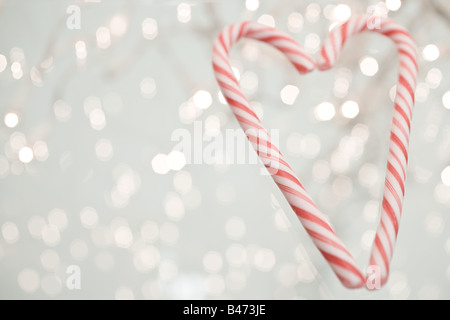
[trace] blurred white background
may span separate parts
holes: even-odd
[[[237,1],[5,1],[0,4],[0,299],[421,299],[450,299],[450,77],[450,7],[448,1],[357,1],[353,0],[331,1]],[[410,31],[419,48],[419,73],[410,144],[409,166],[403,214],[388,283],[379,291],[349,290],[343,287],[307,235],[270,176],[260,174],[262,164],[192,164],[172,134],[182,129],[194,135],[195,125],[202,127],[203,147],[228,129],[239,131],[238,123],[220,96],[211,66],[212,42],[225,25],[251,19],[280,28],[299,41],[315,57],[330,27],[353,15],[375,11],[397,20]],[[380,35],[365,33],[351,39],[335,69],[299,76],[282,55],[266,45],[244,39],[231,51],[232,63],[243,88],[267,128],[279,130],[280,148],[308,191],[326,214],[362,268],[367,265],[382,195],[397,62],[395,45]],[[71,290],[66,283],[68,266],[79,266],[81,288]]]

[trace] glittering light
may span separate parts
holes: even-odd
[[[378,66],[378,62],[372,57],[367,57],[369,56],[362,58],[360,61],[360,68],[362,73],[367,76],[374,76],[378,71],[379,67]]]
[[[225,224],[225,231],[228,237],[235,240],[239,239],[244,235],[246,231],[246,227],[245,223],[243,219],[239,217],[230,217]]]
[[[152,18],[146,18],[142,23],[142,33],[144,38],[150,40],[152,40],[156,38],[158,34],[158,25],[156,20]]]
[[[140,88],[141,94],[144,98],[149,99],[153,98],[155,96],[156,92],[156,84],[153,78],[144,78],[140,83]]]
[[[428,84],[421,82],[417,84],[415,94],[415,99],[419,102],[425,102],[427,99],[430,92],[430,87]],[[395,95],[395,91],[392,91],[392,93],[390,92],[391,101],[394,101]]]
[[[320,44],[320,38],[318,34],[314,33],[309,33],[305,38],[305,49],[307,52],[308,53],[312,54],[317,52],[319,50]]]
[[[7,64],[7,60],[5,56],[1,54],[0,55],[0,72],[3,72],[6,68]]]
[[[36,291],[39,288],[40,284],[40,279],[39,275],[36,271],[32,269],[27,268],[22,270],[19,272],[17,279],[19,285],[22,290],[28,293],[32,293]]]
[[[275,20],[273,16],[268,14],[264,14],[258,18],[257,22],[264,25],[275,28]]]
[[[203,265],[206,271],[209,272],[214,273],[219,272],[222,267],[223,263],[223,261],[222,257],[220,253],[215,251],[208,251],[203,257]]]
[[[75,51],[77,59],[82,60],[86,58],[87,57],[86,44],[84,41],[80,40],[75,43]]]
[[[440,70],[436,68],[433,68],[428,71],[425,79],[428,86],[433,89],[437,88],[440,84],[442,80],[443,76],[441,71]]]
[[[164,208],[166,213],[169,218],[175,221],[179,221],[183,218],[185,214],[185,210],[184,205],[181,199],[178,195],[174,194],[170,194],[165,197],[164,202]]]
[[[59,231],[63,231],[66,228],[68,223],[68,219],[66,214],[64,210],[56,208],[52,210],[51,210],[48,215],[48,220],[51,225],[56,226]]]
[[[193,102],[195,106],[201,109],[206,109],[210,107],[212,103],[212,99],[211,95],[208,91],[202,90],[200,90],[196,92],[193,97]]]
[[[336,79],[334,86],[333,92],[335,96],[339,98],[343,98],[347,95],[349,87],[350,87],[350,83],[348,79],[343,77],[340,77]]]
[[[103,110],[99,109],[93,109],[89,114],[89,118],[91,126],[93,129],[98,130],[98,131],[103,129],[106,125],[106,120],[105,115]]]
[[[300,32],[302,28],[304,23],[304,20],[303,15],[297,12],[292,12],[288,17],[288,28],[290,32],[292,32],[296,33]]]
[[[158,153],[160,154],[155,155],[155,156],[152,160],[152,167],[155,172],[159,174],[165,174],[169,172],[170,168],[168,162],[168,158],[166,154]]]
[[[19,122],[19,118],[17,114],[13,112],[10,112],[5,115],[4,120],[5,125],[10,128],[13,128],[17,126]]]
[[[108,28],[104,27],[99,27],[96,32],[97,46],[102,49],[107,49],[111,44],[111,36],[110,31]]]
[[[336,6],[333,13],[335,19],[339,21],[343,22],[349,19],[351,15],[351,10],[349,6],[345,4],[340,4]]]
[[[18,79],[22,78],[23,74],[22,67],[20,63],[16,61],[12,63],[11,68],[12,75],[14,79]]]
[[[191,190],[192,186],[192,179],[190,173],[186,171],[181,171],[177,173],[176,173],[174,177],[173,182],[175,189],[182,194],[185,194]]]
[[[258,249],[254,256],[253,262],[256,268],[261,271],[266,272],[270,271],[274,266],[276,261],[275,253],[271,250],[262,248],[263,249]]]
[[[450,110],[450,90],[445,93],[444,94],[442,98],[442,102],[445,108]]]
[[[169,169],[177,171],[181,170],[186,164],[186,158],[184,154],[182,152],[174,150],[169,153],[167,157],[167,164],[169,168]]]
[[[436,45],[432,44],[429,44],[423,48],[422,53],[423,58],[427,61],[434,61],[439,58],[440,53],[438,48]]]
[[[289,105],[293,105],[295,102],[299,93],[299,90],[297,86],[291,85],[286,85],[281,91],[280,93],[281,99],[285,104]]]
[[[27,146],[21,148],[18,155],[21,162],[26,164],[31,162],[33,160],[34,156],[32,148],[31,148]]]
[[[375,222],[378,216],[379,210],[379,204],[377,201],[373,200],[369,200],[365,205],[363,209],[363,215],[366,221],[371,222]]]
[[[107,161],[111,159],[113,154],[113,147],[111,141],[107,139],[102,138],[97,141],[95,145],[95,150],[97,157],[100,161]]]
[[[157,240],[159,236],[159,228],[156,222],[152,221],[146,221],[141,225],[141,229],[140,230],[142,238],[146,241],[151,243]]]
[[[318,21],[320,15],[321,9],[319,4],[315,3],[312,3],[308,5],[306,9],[306,15],[305,13],[306,18],[309,22],[314,23]]]
[[[48,147],[45,141],[39,141],[41,140],[37,141],[33,144],[33,149],[34,157],[39,161],[43,161],[47,160],[48,156],[49,156]]]
[[[259,4],[259,0],[246,0],[245,4],[247,9],[250,11],[255,11],[259,8],[260,2]]]
[[[401,0],[385,0],[386,6],[390,11],[395,11],[399,10],[402,4]]]
[[[124,35],[127,29],[128,25],[126,17],[120,14],[117,14],[111,19],[109,27],[110,27],[111,34],[114,36],[120,37],[120,36]]]
[[[98,223],[99,218],[97,212],[94,208],[90,207],[84,207],[80,212],[80,218],[82,225],[86,228],[91,229],[96,227]]]
[[[129,227],[128,226],[124,226],[122,225],[117,228],[114,233],[114,239],[117,246],[121,248],[127,248],[131,247],[133,240],[133,235]]]
[[[257,90],[258,86],[258,79],[257,75],[253,72],[245,72],[242,76],[241,81],[240,79],[240,84],[245,93],[250,94],[254,93]]]
[[[320,140],[318,136],[313,134],[307,134],[301,139],[300,146],[300,152],[303,156],[307,158],[312,159],[316,157],[320,151],[321,147]]]
[[[58,100],[53,104],[53,109],[55,116],[58,121],[64,122],[68,121],[71,117],[72,113],[71,110],[71,106],[66,102],[62,100]]]
[[[325,182],[330,177],[331,171],[330,165],[327,161],[321,160],[318,161],[313,164],[312,172],[313,176],[317,181],[321,182]]]
[[[367,163],[363,165],[359,171],[358,175],[359,181],[361,185],[366,187],[370,187],[376,184],[378,180],[378,169],[375,165],[370,163]]]
[[[358,115],[359,111],[359,104],[354,101],[349,100],[349,101],[344,102],[344,103],[341,107],[341,111],[344,117],[347,118],[352,119],[356,117]]]
[[[6,222],[2,224],[1,229],[2,235],[4,239],[6,242],[11,244],[17,242],[19,238],[19,231],[15,223],[11,222]]]
[[[41,236],[43,240],[47,245],[51,246],[55,246],[59,243],[60,239],[60,234],[59,230],[55,225],[51,224],[46,224],[48,225],[44,225],[41,231]]]
[[[184,3],[180,3],[177,7],[177,18],[179,22],[185,23],[189,22],[191,19],[191,6],[188,4]]]
[[[441,179],[444,185],[445,185],[450,187],[450,166],[447,166],[441,173]]]
[[[324,103],[321,103],[315,107],[314,112],[316,119],[317,119],[321,121],[326,121],[330,120],[334,118],[336,111],[335,112],[335,107],[332,103],[326,102],[322,102]]]
[[[132,289],[128,287],[119,287],[115,292],[115,300],[134,300],[135,298],[134,294]]]
[[[338,176],[334,181],[332,185],[332,189],[334,194],[338,196],[340,198],[347,198],[351,193],[353,189],[352,180],[349,178],[345,176]]]
[[[134,265],[137,270],[144,273],[149,271],[155,268],[159,264],[160,260],[160,252],[156,247],[152,246],[146,246],[135,252],[133,260]]]
[[[42,230],[46,224],[46,223],[45,219],[39,216],[32,216],[28,221],[28,225],[27,223],[28,229],[28,230],[33,237],[36,238],[41,238],[42,234]]]

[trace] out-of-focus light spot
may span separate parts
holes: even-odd
[[[11,64],[11,69],[12,75],[14,79],[18,79],[22,78],[23,74],[23,72],[22,67],[20,63],[16,61]]]
[[[125,34],[126,31],[128,26],[127,18],[124,15],[118,14],[111,19],[109,27],[112,35],[115,36],[119,37]]]
[[[42,230],[46,224],[46,223],[45,219],[39,216],[33,216],[28,220],[28,224],[27,224],[30,234],[35,238],[41,238],[42,234]]]
[[[111,44],[111,36],[110,31],[108,28],[101,26],[103,27],[99,27],[96,32],[97,46],[102,49],[107,49]]]
[[[258,79],[257,75],[253,72],[245,72],[242,76],[240,82],[240,84],[245,93],[250,94],[254,93],[257,90],[258,86]]]
[[[228,237],[235,240],[242,238],[245,235],[246,231],[246,227],[245,223],[243,219],[239,217],[230,217],[225,224],[225,231]]]
[[[2,178],[6,177],[9,173],[10,165],[9,167],[9,162],[7,158],[1,155],[0,156],[0,178]]]
[[[142,23],[142,33],[144,38],[150,40],[152,40],[156,38],[158,34],[158,25],[156,20],[152,18],[146,18]]]
[[[332,153],[330,160],[331,167],[334,172],[341,173],[345,173],[349,168],[350,164],[348,155],[340,151],[336,151]]]
[[[428,233],[433,236],[439,236],[442,232],[444,229],[445,224],[442,215],[434,212],[432,212],[426,216],[425,223],[425,227]]]
[[[114,239],[117,246],[121,248],[130,248],[133,242],[133,235],[129,227],[128,226],[124,226],[122,225],[117,228],[114,233]]]
[[[0,55],[0,72],[3,72],[6,68],[7,64],[7,60],[5,56],[1,54]]]
[[[415,98],[417,102],[425,102],[428,98],[429,92],[430,94],[430,89],[429,85],[423,82],[421,82],[417,84],[415,92]],[[394,90],[392,93],[390,92],[391,101],[394,101],[395,95],[396,94]]]
[[[177,18],[179,22],[185,23],[189,22],[191,19],[191,6],[188,4],[184,3],[180,3],[177,7]]]
[[[370,163],[367,163],[363,165],[359,171],[358,175],[359,181],[361,185],[366,187],[370,187],[376,184],[377,183],[379,174],[378,169],[375,165]]]
[[[208,91],[202,90],[200,90],[196,92],[193,97],[193,102],[195,106],[201,109],[206,109],[210,107],[212,103],[212,99],[211,95]]]
[[[343,22],[349,19],[351,15],[351,10],[349,6],[345,4],[340,4],[336,6],[333,13],[335,19],[339,21]]]
[[[335,112],[335,107],[332,103],[328,102],[324,102],[322,103],[321,103],[315,107],[314,112],[316,119],[322,121],[328,121],[334,118],[336,111]]]
[[[164,200],[164,208],[166,213],[169,218],[175,221],[179,221],[183,218],[185,214],[185,210],[184,205],[180,197],[176,194],[171,193],[167,195]]]
[[[219,90],[217,94],[219,102],[226,105],[227,103],[227,102],[222,92]]]
[[[53,104],[53,109],[56,119],[62,122],[64,122],[68,121],[71,117],[72,113],[71,112],[71,106],[66,102],[62,100],[58,100]]]
[[[275,20],[273,16],[268,14],[264,14],[258,18],[257,22],[264,25],[275,28]]]
[[[206,282],[205,284],[206,288],[206,292],[214,296],[218,296],[218,295],[222,294],[225,289],[225,281],[223,277],[223,276],[216,274],[211,274],[206,278]]]
[[[402,4],[401,0],[385,0],[386,6],[390,11],[395,11],[399,10]]]
[[[208,251],[203,257],[203,265],[206,271],[209,272],[214,273],[219,272],[222,267],[223,263],[222,257],[220,253],[215,251]]]
[[[59,231],[63,231],[67,226],[68,222],[68,219],[66,214],[64,210],[58,208],[54,208],[56,209],[51,210],[48,215],[48,220],[50,224],[55,226],[57,227]]]
[[[295,265],[291,263],[287,263],[287,264],[282,265],[280,269],[278,271],[278,278],[283,287],[291,287],[295,286],[298,282],[298,273],[296,265]]]
[[[320,16],[321,10],[321,8],[319,4],[315,3],[312,3],[308,5],[306,9],[306,15],[305,13],[306,18],[309,22],[313,23],[317,22]]]
[[[77,59],[82,60],[84,60],[87,56],[86,44],[84,41],[80,40],[75,43],[75,52]]]
[[[40,260],[42,265],[46,270],[51,271],[55,270],[59,267],[60,263],[60,258],[57,252],[53,250],[47,249],[42,252],[40,256]]]
[[[100,161],[107,161],[111,159],[113,155],[113,147],[111,141],[107,139],[102,138],[97,141],[95,145],[95,150],[97,157]]]
[[[13,112],[10,112],[5,115],[4,120],[5,125],[10,128],[13,128],[17,126],[19,122],[19,118],[17,114]]]
[[[436,200],[441,203],[445,203],[450,202],[450,186],[445,185],[441,183],[438,183],[434,190],[434,195]]]
[[[34,156],[32,148],[31,148],[27,146],[21,148],[18,155],[21,162],[26,164],[31,162],[33,160]]]
[[[290,153],[294,155],[300,155],[302,151],[301,146],[302,140],[302,136],[300,133],[294,132],[290,134],[289,135],[286,141],[287,148]]]
[[[323,9],[323,14],[326,19],[331,20],[335,19],[334,12],[336,5],[330,4],[328,5],[326,5]]]
[[[97,212],[94,208],[90,207],[84,207],[80,212],[80,218],[82,225],[86,228],[91,229],[96,227],[98,223],[99,218]]]
[[[291,224],[285,213],[283,209],[279,209],[275,212],[274,217],[275,226],[280,230],[283,231],[287,231],[291,226]]]
[[[142,238],[146,241],[152,243],[156,241],[158,239],[159,235],[159,228],[156,222],[152,221],[146,221],[141,227],[140,231],[141,233]]]
[[[358,115],[359,111],[359,106],[357,102],[349,100],[349,101],[344,102],[342,106],[341,107],[341,111],[344,117],[349,119],[353,119],[354,118]]]
[[[228,263],[232,266],[240,266],[244,264],[247,260],[247,252],[245,249],[245,247],[240,244],[232,244],[226,249],[225,254]]]
[[[260,56],[260,50],[258,46],[253,43],[249,42],[244,44],[242,50],[243,57],[250,61],[256,61]]]
[[[93,109],[89,114],[89,118],[91,126],[93,129],[98,130],[98,131],[103,129],[106,125],[106,119],[103,110],[99,109]]]
[[[304,20],[303,15],[297,12],[292,12],[288,17],[288,28],[290,32],[297,33],[301,31],[304,23]]]
[[[432,44],[428,44],[423,48],[422,53],[423,58],[427,61],[434,61],[439,58],[440,53],[438,48],[436,45]]]
[[[332,190],[335,195],[342,199],[350,196],[352,192],[353,188],[352,180],[349,178],[345,176],[338,176],[334,181],[332,185]]]
[[[41,236],[46,245],[52,246],[56,246],[59,243],[60,239],[60,234],[59,230],[55,225],[51,224],[47,224],[42,227],[41,232]]]
[[[246,0],[245,4],[247,9],[250,11],[255,11],[259,8],[260,2],[259,4],[259,0]]]
[[[22,290],[28,293],[32,293],[36,291],[39,288],[40,284],[40,279],[39,275],[36,271],[32,269],[27,268],[22,270],[19,272],[17,279],[19,285]]]
[[[137,270],[141,272],[145,273],[155,268],[159,264],[160,260],[160,252],[156,247],[152,246],[146,246],[135,252],[133,260],[134,265]]]
[[[190,173],[186,171],[181,171],[177,173],[176,173],[174,177],[173,182],[175,189],[182,194],[186,194],[192,187],[192,179]]]
[[[366,125],[362,124],[356,124],[352,129],[352,133],[351,131],[352,136],[361,139],[362,142],[366,142],[369,137],[370,132],[368,127]]]
[[[445,167],[441,173],[441,179],[444,185],[445,185],[450,187],[450,166]]]
[[[289,105],[293,105],[295,102],[299,93],[299,90],[297,86],[291,85],[286,85],[281,91],[280,93],[281,99],[285,104]]]
[[[360,68],[362,73],[367,76],[373,76],[377,73],[379,68],[378,66],[378,62],[372,57],[370,57],[366,56],[368,57],[363,57],[360,61]]]
[[[364,250],[368,250],[371,249],[372,245],[376,235],[376,232],[372,230],[368,230],[362,235],[361,240],[361,245]]]
[[[51,296],[57,296],[60,292],[62,288],[62,282],[60,278],[55,274],[48,274],[44,276],[43,276],[41,280],[41,287],[44,292],[48,295]]]
[[[445,108],[450,110],[450,90],[445,93],[444,94],[442,98],[442,101]]]
[[[167,157],[167,164],[169,168],[169,169],[177,171],[181,170],[186,164],[186,158],[184,154],[182,152],[174,150],[169,153]]]
[[[331,172],[330,164],[326,161],[324,160],[320,160],[316,162],[315,162],[313,166],[312,171],[313,176],[316,180],[320,182],[323,182],[327,181],[330,176]]]
[[[156,94],[156,84],[153,78],[144,78],[140,83],[140,89],[142,97],[149,99],[153,98]]]
[[[80,260],[78,261],[85,259],[87,255],[89,250],[88,246],[85,241],[79,239],[74,241],[73,241],[70,246],[70,250],[71,256],[76,260]]]
[[[304,44],[306,52],[312,54],[316,53],[319,49],[320,45],[320,38],[318,34],[314,33],[309,33],[305,38]]]
[[[159,267],[158,269],[161,280],[166,281],[170,280],[176,277],[176,276],[178,272],[178,268],[175,262],[172,260],[165,259],[160,262]]]
[[[170,169],[168,162],[168,158],[166,154],[158,153],[160,154],[155,155],[155,156],[152,160],[152,167],[155,172],[159,174],[166,174]]]
[[[45,141],[36,141],[33,145],[33,153],[35,158],[39,161],[43,161],[47,160],[48,156],[49,156],[48,147]]]
[[[30,70],[30,78],[34,86],[41,87],[42,85],[42,75],[40,70],[35,67],[32,67]]]
[[[321,145],[319,137],[314,134],[307,134],[301,139],[300,146],[300,152],[303,156],[307,158],[312,159],[316,157],[320,151],[321,147]]]
[[[92,241],[96,246],[101,247],[105,247],[110,245],[113,244],[113,238],[112,231],[109,227],[103,226],[97,226],[97,227],[91,229],[91,237]]]
[[[441,71],[440,70],[436,68],[433,68],[428,71],[428,72],[425,79],[429,87],[433,89],[437,88],[440,84],[442,80],[443,76]]]
[[[257,250],[254,256],[253,262],[256,268],[261,271],[266,272],[270,271],[274,266],[276,261],[275,253],[271,250],[262,248]]]
[[[165,223],[161,226],[160,231],[160,238],[162,242],[167,244],[170,245],[176,244],[179,238],[179,232],[178,228],[175,224],[171,223]]]
[[[132,289],[128,287],[119,287],[115,292],[115,300],[133,300],[136,298]]]
[[[17,242],[19,238],[19,231],[15,223],[11,222],[6,222],[2,224],[1,229],[2,235],[4,239],[6,242],[11,244]]]
[[[336,79],[334,86],[333,92],[335,96],[339,98],[343,98],[347,95],[350,84],[348,79],[341,77],[340,77]]]
[[[379,212],[379,204],[377,201],[373,200],[369,200],[365,205],[363,209],[363,215],[367,222],[375,222],[378,216]]]

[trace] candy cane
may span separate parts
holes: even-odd
[[[274,180],[291,206],[309,235],[344,286],[351,288],[361,288],[368,282],[358,268],[354,259],[328,222],[327,218],[319,209],[307,192],[276,146],[271,143],[270,137],[253,110],[234,76],[229,60],[229,51],[233,44],[241,38],[251,38],[270,44],[282,52],[301,74],[313,71],[315,66],[313,59],[307,55],[301,46],[289,36],[278,30],[252,22],[243,22],[226,27],[215,41],[213,49],[213,66],[216,78],[223,94],[247,137],[269,171],[275,166],[277,170],[271,173]],[[388,162],[388,173],[386,177],[386,189],[383,201],[383,212],[370,263],[381,268],[381,285],[386,281],[393,247],[398,228],[398,220],[403,194],[407,153],[399,154],[398,150],[404,150],[408,140],[411,112],[417,67],[415,61],[415,48],[413,42],[404,29],[391,20],[383,20],[377,31],[390,37],[396,42],[401,57],[400,72],[391,139],[390,156]],[[325,43],[318,63],[319,69],[324,70],[333,66],[342,47],[349,36],[368,29],[367,24],[369,17],[365,16],[349,21],[333,31]],[[404,57],[410,57],[407,62]]]

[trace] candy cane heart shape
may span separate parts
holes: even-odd
[[[233,74],[229,61],[229,51],[232,45],[241,38],[251,38],[270,44],[283,53],[298,71],[303,74],[310,72],[315,68],[315,63],[292,38],[278,30],[252,22],[243,22],[226,27],[215,41],[213,51],[213,66],[216,78],[223,94],[252,145],[316,246],[322,254],[344,286],[351,288],[362,288],[368,282],[357,266],[354,259],[328,222],[327,217],[318,208],[276,146],[271,143],[271,138],[250,106]],[[405,148],[408,139],[412,102],[411,92],[414,88],[416,67],[415,60],[415,48],[406,32],[390,20],[381,22],[381,29],[377,31],[389,36],[396,41],[400,53],[411,57],[410,62],[401,62],[401,66],[408,66],[408,80],[412,81],[406,85],[404,71],[400,70],[400,80],[397,86],[396,111],[393,123],[395,136],[391,135],[390,157],[388,163],[388,173],[392,171],[392,176],[387,175],[385,196],[383,202],[386,213],[382,213],[382,217],[370,263],[382,270],[381,284],[385,282],[393,246],[398,228],[398,219],[394,220],[403,198],[404,182],[407,153]],[[325,43],[318,62],[320,70],[325,70],[333,66],[340,50],[350,35],[364,30],[369,18],[361,17],[350,21],[334,30]],[[401,194],[395,193],[395,190],[401,190]],[[406,60],[401,55],[401,61]],[[394,203],[396,209],[391,209]]]
[[[317,64],[318,69],[325,70],[333,67],[345,43],[352,35],[366,31],[376,32],[390,38],[396,45],[399,58],[398,80],[394,102],[394,109],[392,121],[384,191],[381,209],[381,216],[370,258],[370,267],[376,267],[380,275],[380,284],[383,285],[387,281],[390,262],[392,257],[398,231],[405,190],[405,182],[408,157],[408,148],[417,72],[417,48],[409,33],[396,22],[390,19],[375,18],[366,14],[352,19],[332,31],[324,43]],[[370,279],[366,279],[368,286]]]

